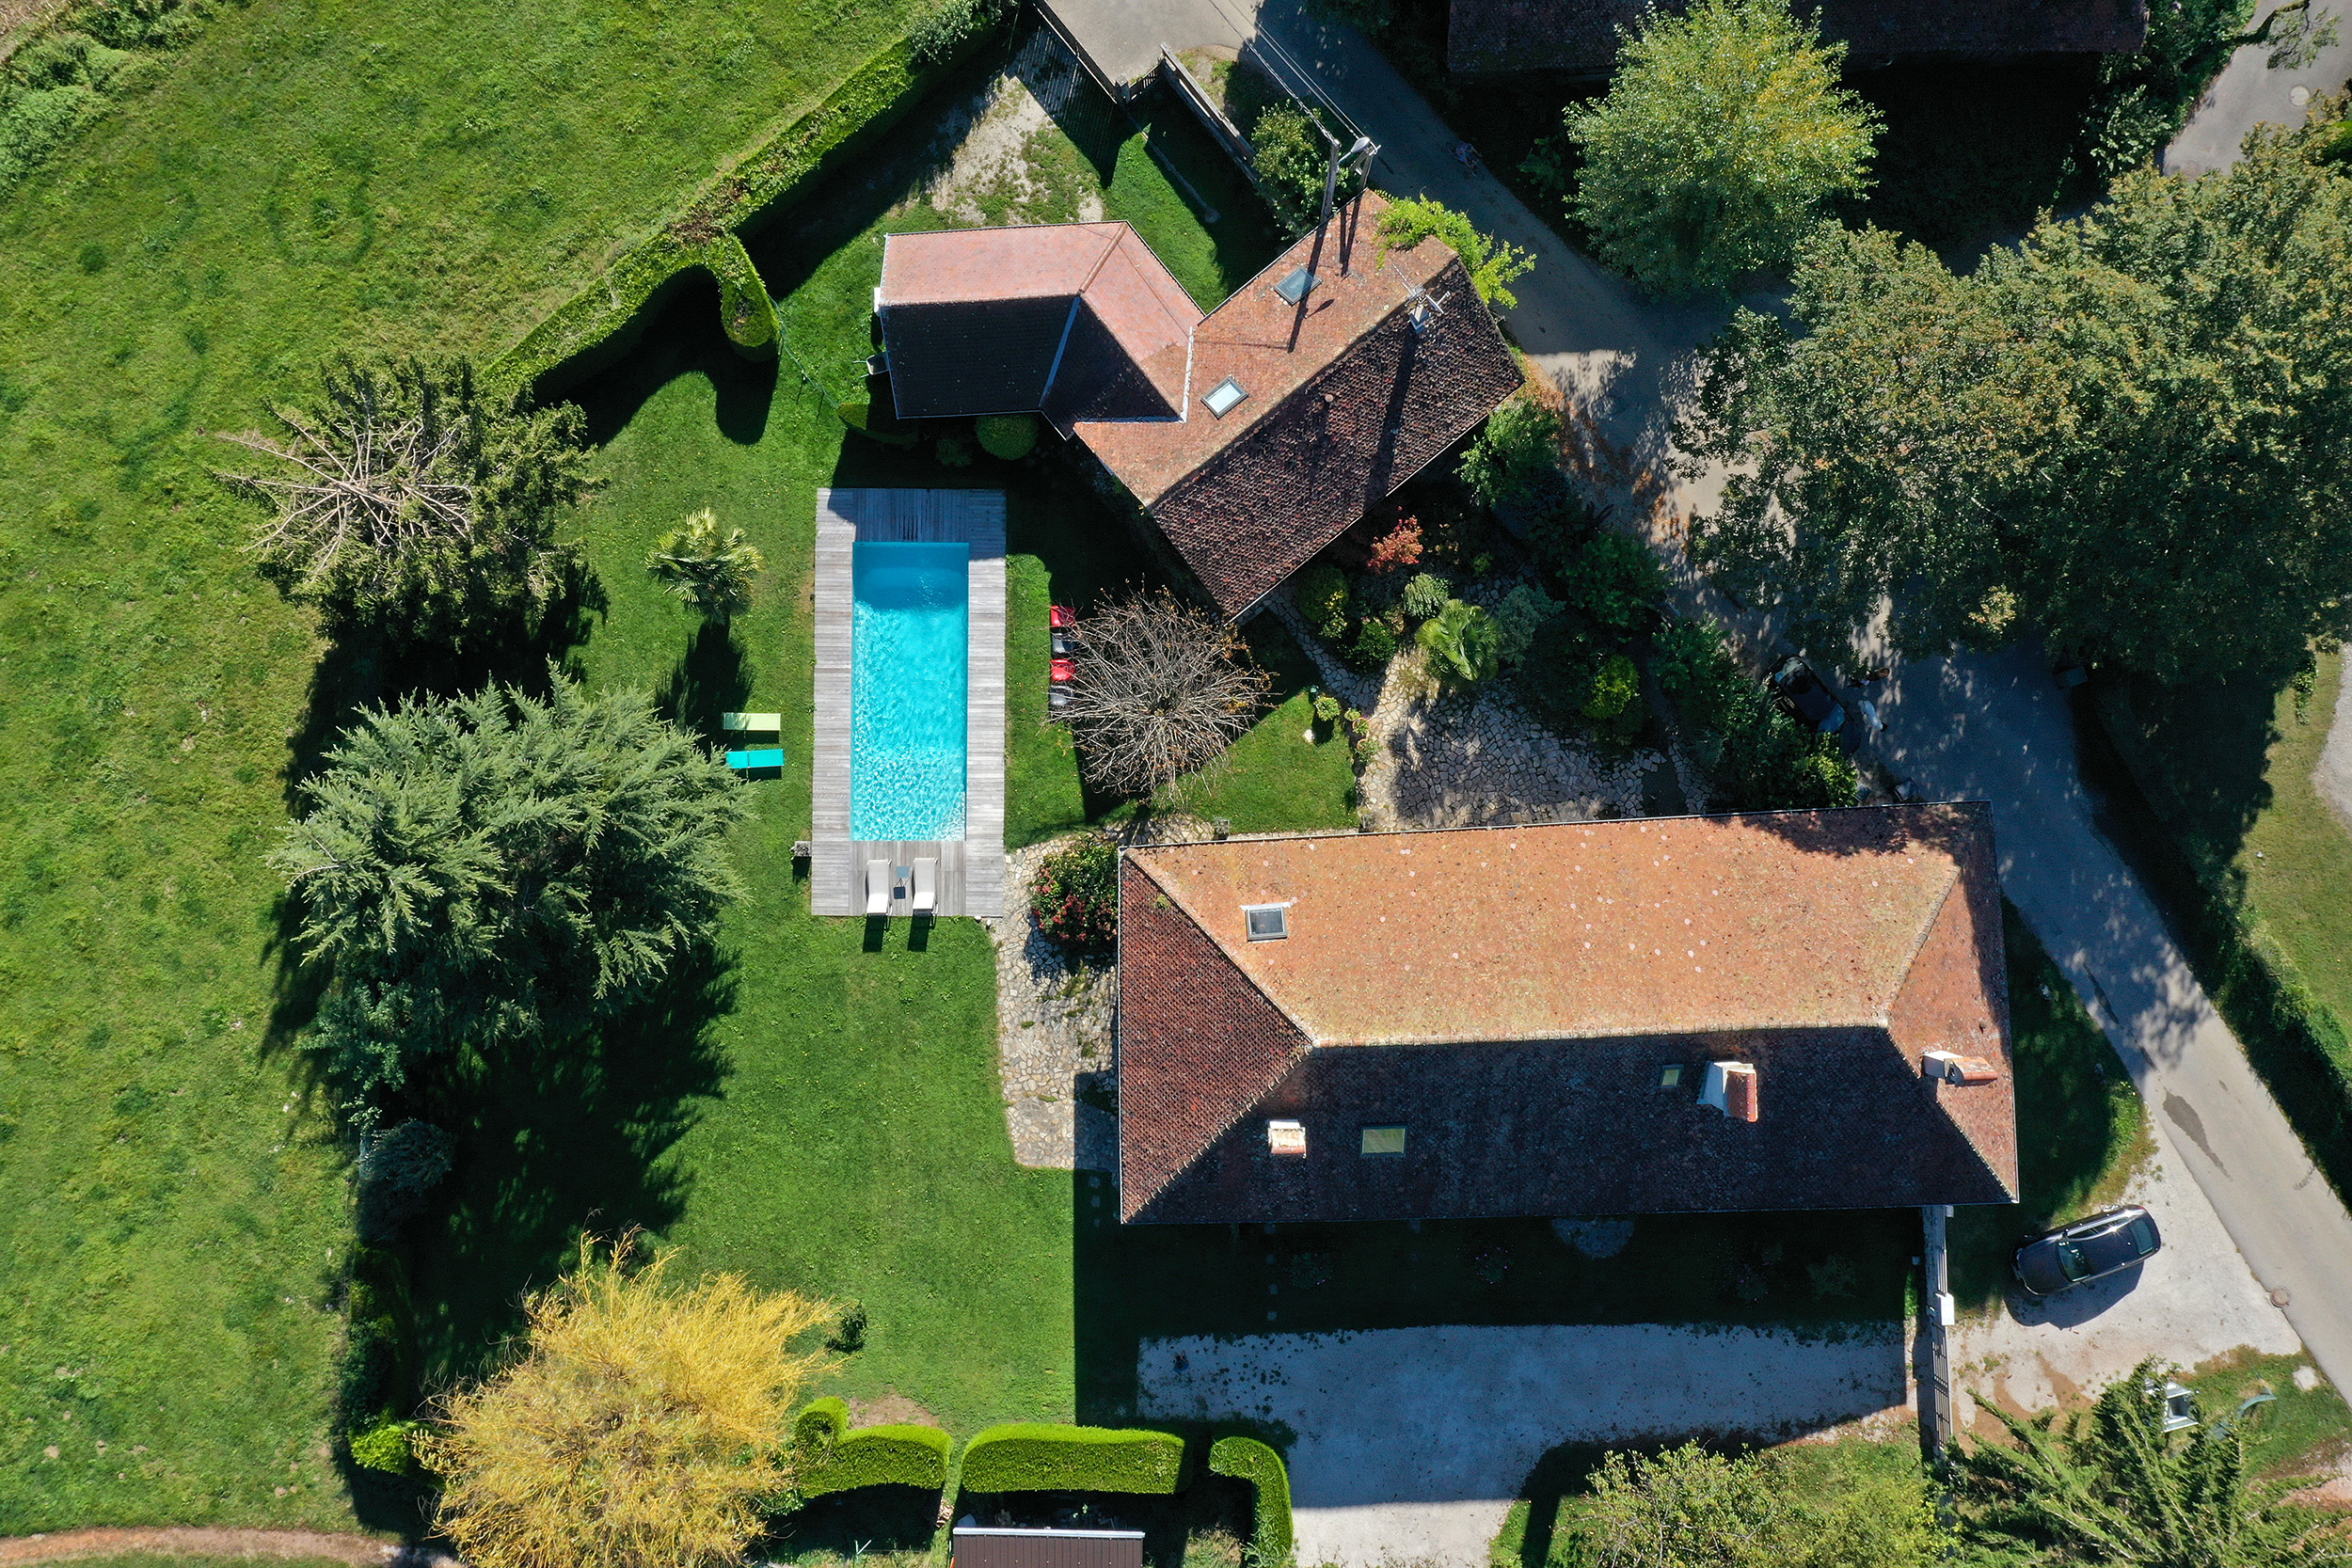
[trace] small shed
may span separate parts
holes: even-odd
[[[961,1524],[952,1530],[950,1568],[1143,1568],[1144,1533],[1139,1530],[985,1527]]]

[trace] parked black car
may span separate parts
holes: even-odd
[[[1835,734],[1844,724],[1847,715],[1844,707],[1800,657],[1789,657],[1766,678],[1777,705],[1791,718],[1807,728],[1822,734]]]
[[[2014,1275],[2026,1294],[2039,1299],[2134,1266],[2161,1250],[2161,1238],[2155,1222],[2144,1208],[2130,1206],[2083,1219],[2026,1241],[2017,1248],[2012,1260]]]

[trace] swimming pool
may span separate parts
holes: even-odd
[[[965,832],[970,546],[966,544],[858,542],[852,555],[850,838],[861,841],[961,841]]]

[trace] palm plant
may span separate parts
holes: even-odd
[[[764,566],[763,553],[748,542],[740,529],[728,529],[723,535],[714,514],[707,507],[690,515],[681,526],[660,535],[649,554],[646,570],[671,593],[690,605],[707,621],[723,626],[751,608],[752,582]]]
[[[2024,1545],[2050,1560],[2153,1568],[2290,1568],[2352,1560],[2343,1523],[2282,1500],[2283,1485],[2250,1481],[2241,1422],[2226,1418],[2176,1434],[2167,1432],[2166,1370],[2151,1359],[2107,1388],[2086,1417],[2063,1419],[2057,1411],[2021,1419],[1985,1402],[2010,1433],[2014,1446],[1977,1443],[1958,1452],[1956,1478],[1969,1529],[1989,1544]]]

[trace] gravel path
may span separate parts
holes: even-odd
[[[0,1539],[0,1565],[26,1564],[137,1553],[193,1557],[335,1560],[361,1568],[461,1568],[460,1560],[440,1550],[356,1536],[312,1531],[191,1527],[94,1528]]]
[[[1908,1435],[1904,1336],[1893,1323],[1837,1338],[1802,1338],[1784,1330],[1640,1325],[1414,1328],[1357,1333],[1147,1341],[1137,1367],[1145,1414],[1165,1419],[1206,1419],[1241,1415],[1288,1423],[1299,1435],[1289,1458],[1300,1561],[1365,1568],[1404,1560],[1480,1568],[1518,1489],[1543,1452],[1566,1441],[1608,1442],[1704,1432],[1789,1437],[1861,1418],[1866,1431]]]
[[[1062,839],[1016,850],[1008,856],[1008,913],[990,923],[997,952],[1001,1086],[1017,1162],[1026,1167],[1110,1170],[1116,1165],[1116,1116],[1109,1107],[1117,976],[1107,964],[1073,960],[1034,928],[1026,908],[1026,890],[1041,861],[1069,841]]]

